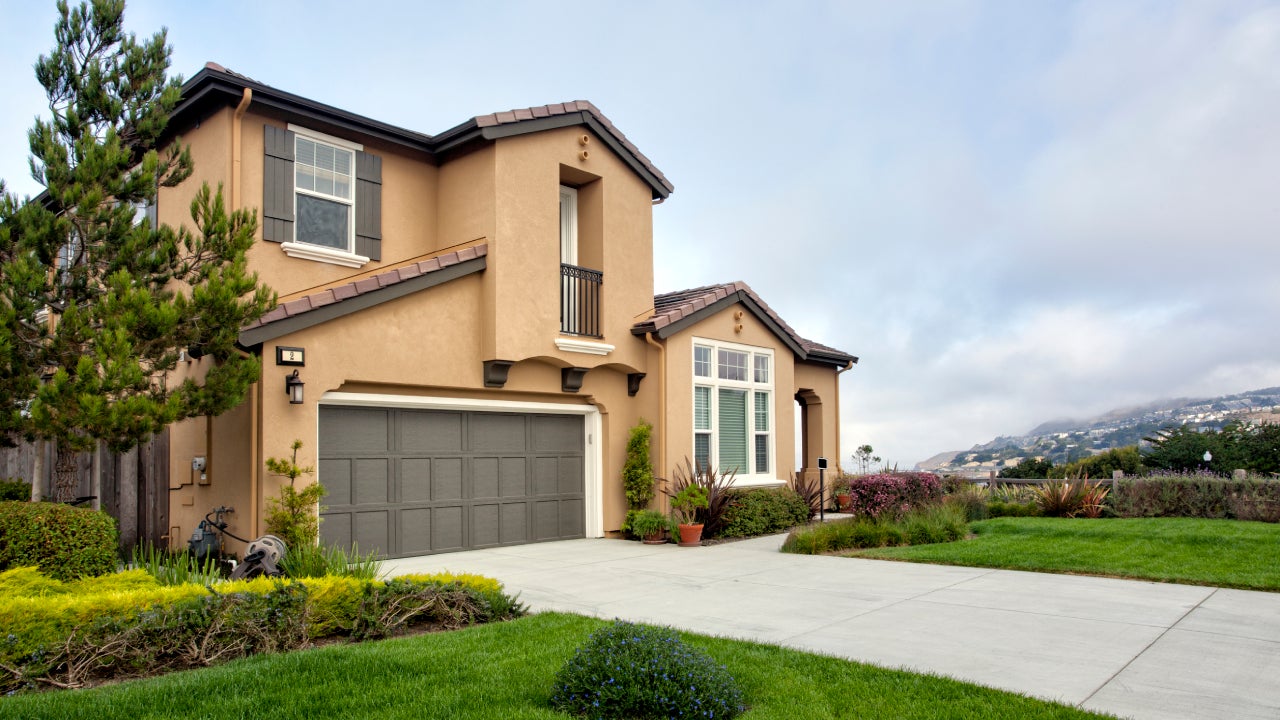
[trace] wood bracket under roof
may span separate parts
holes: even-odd
[[[485,387],[494,388],[500,388],[504,386],[507,381],[509,371],[516,361],[494,359],[483,361],[483,379]]]
[[[628,395],[634,397],[638,392],[641,382],[647,374],[643,373],[629,373],[627,376]]]
[[[574,393],[579,392],[586,374],[591,368],[572,367],[562,368],[562,391]]]

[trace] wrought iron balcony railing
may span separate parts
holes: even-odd
[[[601,337],[600,326],[600,297],[603,273],[599,271],[561,263],[561,290],[560,321],[562,333],[597,338]]]

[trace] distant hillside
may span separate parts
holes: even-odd
[[[1084,420],[1059,419],[1042,423],[1022,436],[1002,436],[964,451],[940,453],[917,464],[916,469],[979,476],[1011,466],[1028,457],[1044,457],[1061,464],[1113,448],[1137,444],[1162,428],[1187,424],[1204,428],[1219,428],[1232,421],[1280,421],[1280,387],[1276,387],[1211,398],[1179,398],[1159,401],[1140,406],[1113,410],[1093,418]]]

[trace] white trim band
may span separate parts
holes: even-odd
[[[282,250],[291,257],[355,268],[361,268],[370,261],[367,257],[324,246],[297,242],[286,242],[281,244]]]
[[[559,337],[555,339],[555,346],[561,351],[595,355],[605,356],[615,350],[615,346],[610,344],[567,338]]]

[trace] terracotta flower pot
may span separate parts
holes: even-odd
[[[837,494],[836,496],[837,510],[842,511],[848,509],[851,504],[851,494]]]
[[[679,524],[680,541],[679,544],[682,547],[695,547],[700,545],[700,540],[704,524]]]

